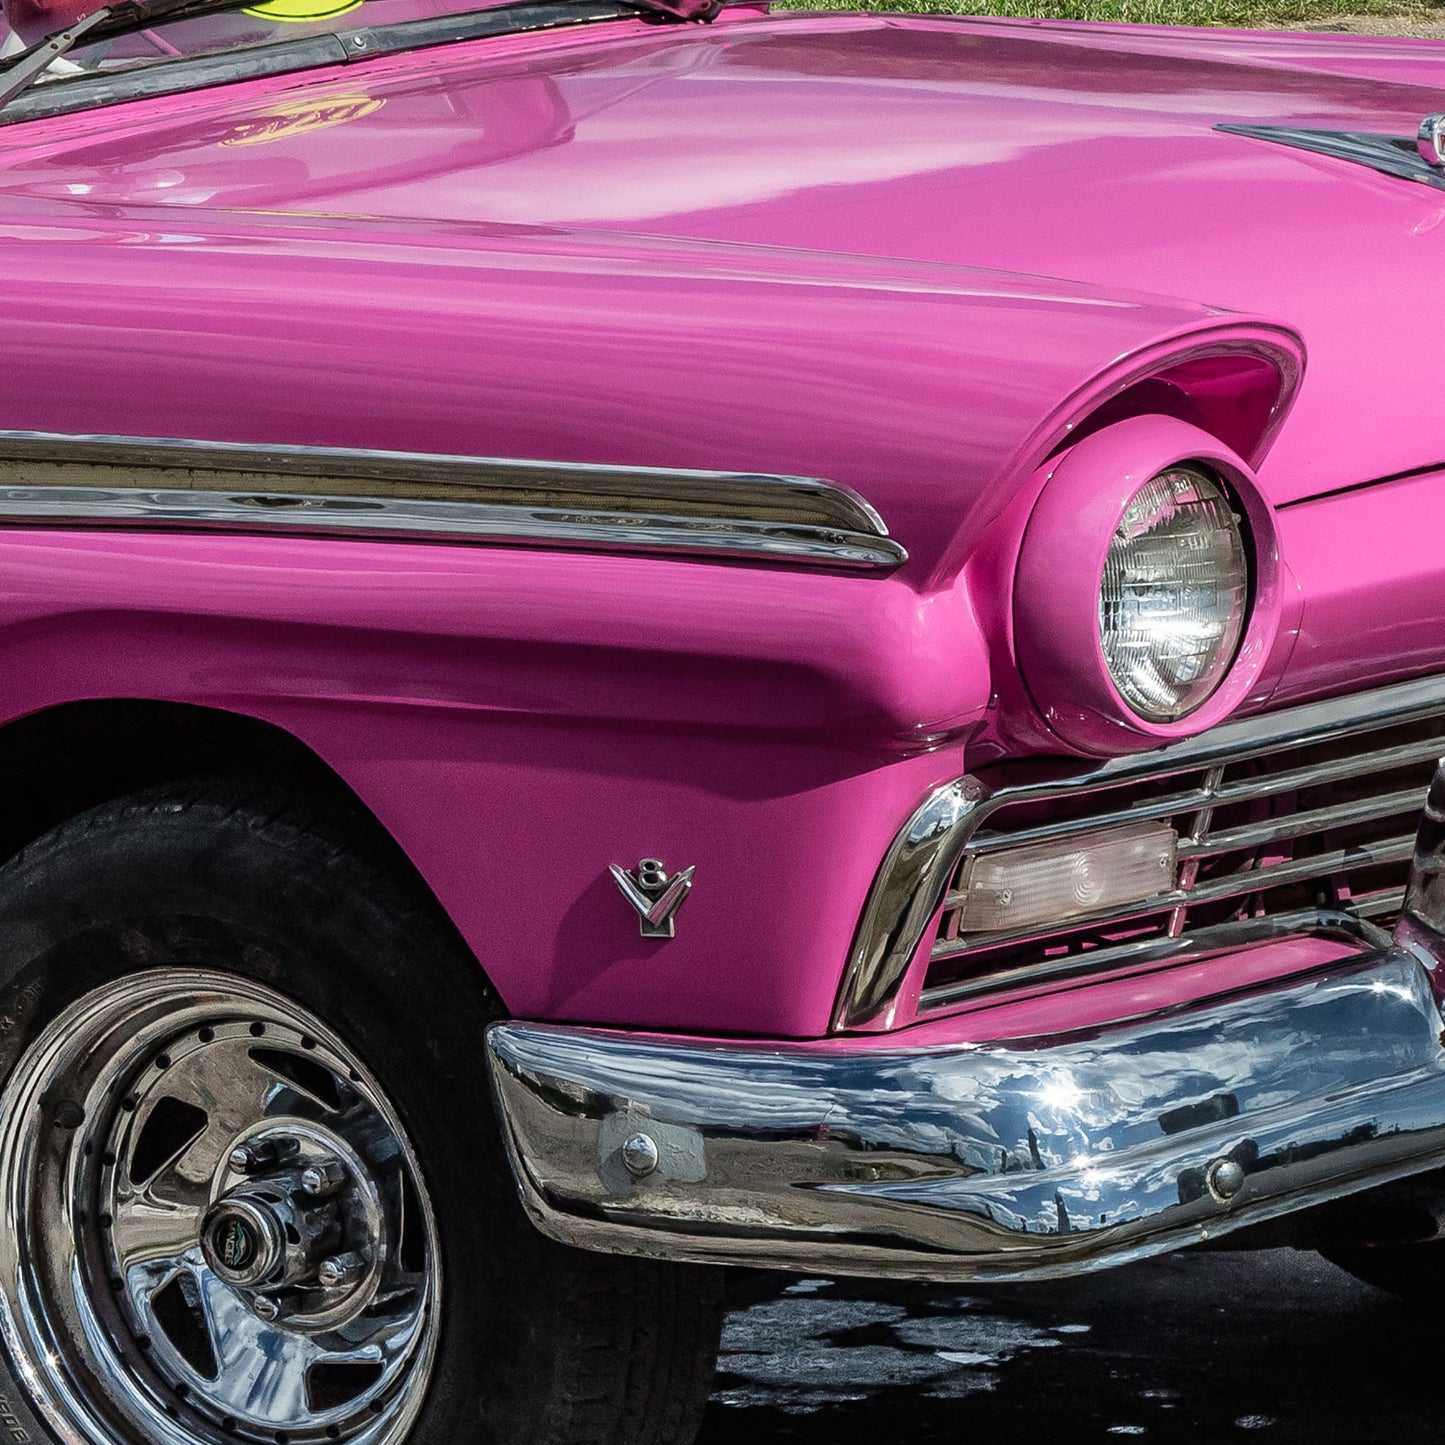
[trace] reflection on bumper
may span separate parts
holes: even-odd
[[[1427,954],[1416,944],[1351,959],[1327,973],[1241,998],[1059,1041],[904,1049],[854,1041],[772,1047],[685,1043],[539,1025],[497,1024],[488,1035],[490,1058],[522,1198],[542,1230],[573,1245],[677,1259],[909,1277],[1007,1279],[1079,1272],[1195,1242],[1431,1167],[1445,1146],[1445,1054]]]

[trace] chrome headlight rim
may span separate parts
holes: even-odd
[[[1027,695],[1051,733],[1069,750],[1089,756],[1120,755],[1205,731],[1248,701],[1266,699],[1282,671],[1283,650],[1276,648],[1288,598],[1274,514],[1247,464],[1214,436],[1173,417],[1150,415],[1126,419],[1094,432],[1044,466],[1035,477],[1036,496],[1024,531],[1014,575],[1011,641]],[[1105,654],[1099,622],[1099,595],[1106,558],[1118,524],[1138,492],[1161,473],[1181,468],[1201,472],[1223,491],[1238,518],[1248,578],[1240,636],[1215,688],[1176,716],[1152,718],[1136,710],[1117,685]]]

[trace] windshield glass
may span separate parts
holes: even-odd
[[[79,42],[36,83],[42,85],[84,74],[104,74],[187,57],[210,55],[320,35],[500,8],[506,0],[501,0],[389,0],[263,0],[259,4],[180,19],[157,21],[148,28],[90,43]],[[17,53],[37,38],[34,20],[24,14],[22,5],[6,5],[5,17],[0,22],[0,58]]]

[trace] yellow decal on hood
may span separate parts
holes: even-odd
[[[243,12],[248,16],[275,21],[297,23],[329,19],[346,13],[360,6],[364,0],[265,0],[262,4],[246,7]]]
[[[237,123],[232,134],[219,142],[226,146],[242,146],[264,144],[308,132],[343,124],[374,113],[385,104],[385,100],[360,94],[346,94],[312,98],[274,105],[254,117]]]

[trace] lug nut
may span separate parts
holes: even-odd
[[[277,1319],[280,1313],[280,1307],[276,1300],[267,1295],[257,1295],[252,1302],[252,1308],[255,1315],[263,1321],[271,1322]]]
[[[249,1174],[274,1167],[298,1152],[300,1146],[296,1139],[286,1135],[236,1147],[229,1154],[229,1163],[232,1169]]]
[[[300,1180],[301,1188],[307,1194],[313,1197],[324,1197],[335,1193],[347,1179],[347,1173],[343,1165],[335,1159],[326,1159],[310,1165],[301,1173]]]
[[[367,1266],[367,1261],[360,1253],[348,1252],[324,1260],[318,1268],[318,1279],[324,1287],[335,1288],[354,1283],[364,1272]]]

